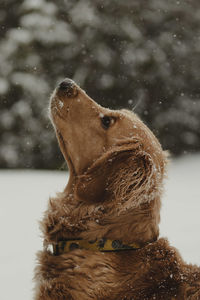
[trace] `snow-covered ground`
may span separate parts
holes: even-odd
[[[38,227],[38,220],[42,219],[42,214],[46,207],[49,195],[53,196],[57,191],[61,191],[64,187],[67,181],[67,174],[63,172],[47,171],[8,171],[0,170],[0,206],[1,204],[0,215],[1,245],[0,256],[0,280],[1,284],[0,295],[0,299],[5,300],[17,299],[24,300],[32,299],[32,285],[33,270],[35,263],[35,253],[42,248],[42,241]],[[166,191],[163,199],[163,203],[161,215],[161,236],[167,236],[173,245],[179,249],[184,259],[188,262],[200,264],[200,190],[200,154],[188,156],[172,161],[169,170],[169,178],[166,183]]]

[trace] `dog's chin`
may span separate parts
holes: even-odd
[[[60,147],[61,150],[65,158],[69,156],[67,150],[66,144],[62,135],[60,131],[59,130],[55,130],[57,131],[57,135]]]
[[[50,118],[54,126],[56,125],[59,119],[61,119],[65,121],[67,112],[67,109],[65,109],[65,111],[62,109],[64,106],[63,102],[57,98],[55,96],[50,103]]]
[[[75,175],[76,175],[76,174],[73,162],[69,154],[68,154],[66,142],[65,142],[63,137],[61,133],[58,129],[56,129],[56,133],[58,140],[60,148],[61,151],[68,166],[71,172]]]
[[[66,119],[69,111],[69,107],[66,104],[66,100],[65,102],[62,96],[61,98],[58,94],[57,89],[55,89],[52,94],[50,98],[49,106],[50,118],[54,126],[58,124],[57,123],[61,118],[64,122]]]

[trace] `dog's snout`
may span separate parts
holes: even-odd
[[[76,85],[74,81],[68,78],[65,79],[60,83],[58,87],[58,91],[62,92],[63,93],[68,97],[71,97],[76,96],[77,92],[77,88]]]

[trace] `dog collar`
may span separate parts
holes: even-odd
[[[138,243],[125,244],[119,240],[113,240],[102,238],[104,239],[97,239],[94,241],[85,240],[79,239],[67,240],[58,242],[57,244],[53,245],[53,251],[54,255],[58,255],[70,252],[71,251],[77,249],[83,249],[93,251],[97,251],[106,252],[113,251],[132,250],[136,250],[142,248],[143,245],[141,245]]]

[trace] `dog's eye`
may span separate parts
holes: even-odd
[[[102,116],[101,118],[101,122],[102,126],[104,129],[108,129],[110,126],[110,125],[114,123],[114,119],[112,117],[108,116]]]

